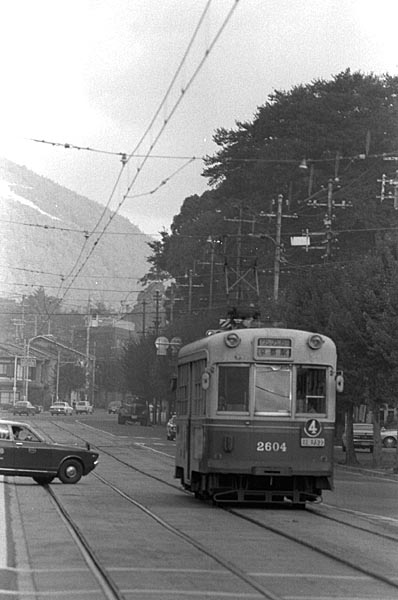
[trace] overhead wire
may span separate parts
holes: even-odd
[[[51,141],[42,139],[28,138],[24,138],[33,142],[50,145],[67,149],[73,149],[87,151],[104,154],[118,156],[122,159],[125,157],[134,158],[144,158],[147,154],[139,154],[135,151],[129,152],[111,151],[79,146],[74,144]],[[239,157],[226,157],[224,162],[235,162],[281,164],[297,164],[297,158],[287,159],[282,159],[278,158],[270,159],[262,157],[247,157],[243,158]],[[395,157],[398,153],[398,148],[396,151],[364,155],[360,153],[344,156],[339,156],[339,161],[350,160],[363,160],[371,158],[383,158],[387,159]],[[169,155],[156,155],[152,154],[147,158],[154,159],[181,160],[193,159],[192,160],[203,161],[207,156]],[[307,164],[326,163],[335,162],[336,158],[330,158],[325,157],[321,158],[306,158]]]
[[[107,202],[95,226],[94,225],[94,230],[98,227],[108,208],[116,191],[119,182],[122,174],[126,166],[126,162],[122,160],[122,166],[120,170],[115,183],[112,190]],[[73,266],[72,267],[66,277],[66,279],[69,279],[74,271],[77,267],[87,245],[90,237],[94,233],[88,233],[85,237],[83,244]],[[56,295],[58,297],[61,291],[63,284],[63,280],[61,280],[59,288]],[[72,281],[73,282],[81,271],[81,269],[77,271],[77,272]],[[61,300],[62,300],[67,292],[66,291]],[[83,265],[86,264],[87,261],[84,261]]]
[[[165,102],[184,63],[209,7],[211,3],[211,0],[208,1],[192,36],[182,60],[168,88],[164,97],[144,133],[130,155],[123,154],[122,158],[122,171],[125,167],[132,154],[137,150],[151,128]],[[69,290],[71,286],[82,270],[94,251],[100,239],[95,240],[90,251],[79,269],[76,269],[82,256],[88,241],[88,237],[87,237],[75,262],[66,279],[72,278],[72,273],[76,270],[71,282],[64,292],[62,298],[63,299]],[[121,171],[116,181],[108,202],[94,228],[94,231],[98,227],[105,214],[120,180],[121,175]],[[111,220],[113,220],[113,215],[108,222],[108,225],[105,225],[105,230],[109,225]],[[56,294],[60,294],[62,285]]]
[[[72,278],[71,283],[66,288],[61,299],[63,300],[79,273],[80,273],[91,256],[103,235],[124,203],[137,179],[142,169],[145,165],[152,151],[157,143],[165,128],[181,102],[186,92],[190,87],[200,71],[206,59],[207,59],[230,19],[240,0],[234,0],[234,3],[224,20],[194,72],[185,87],[181,91],[180,95],[167,117],[165,118],[161,127],[150,147],[146,155],[137,169],[136,173],[129,185],[126,192],[114,211],[109,218],[98,238],[94,241],[91,252],[88,255],[77,272]],[[202,15],[192,37],[195,38],[203,19]],[[204,13],[206,12],[212,0],[209,0],[205,8]],[[165,98],[156,112],[158,113],[164,104]],[[145,135],[146,136],[150,128],[147,128]],[[184,53],[184,61],[188,53]],[[137,148],[141,143],[141,139],[136,147]],[[192,39],[189,45],[189,49],[192,44]],[[152,119],[151,126],[155,120]],[[174,76],[173,83],[176,80]],[[79,258],[81,257],[81,252]]]

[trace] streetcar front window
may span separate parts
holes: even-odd
[[[248,412],[249,390],[249,366],[230,366],[219,366],[219,373],[218,398],[218,411],[235,411]]]
[[[297,366],[297,372],[296,413],[309,413],[326,414],[326,368],[317,368],[302,366]]]
[[[290,414],[291,410],[291,370],[285,366],[280,366],[275,365],[271,366],[257,366],[256,370],[255,393],[255,414],[277,413],[278,414]]]

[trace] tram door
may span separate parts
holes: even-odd
[[[186,480],[190,481],[192,468],[196,469],[202,454],[203,444],[203,420],[205,416],[206,404],[206,387],[203,383],[203,374],[206,364],[206,360],[201,358],[193,361],[186,366],[190,368],[187,374],[188,401],[187,403],[186,426],[184,434],[185,452],[184,471]]]
[[[190,473],[191,465],[190,459],[191,443],[191,430],[192,408],[191,403],[192,399],[191,392],[191,376],[192,364],[188,362],[179,366],[178,370],[177,391],[177,417],[178,421],[177,432],[177,463],[179,467],[183,469],[184,478],[184,482],[189,484],[191,477]]]

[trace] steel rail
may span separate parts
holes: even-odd
[[[107,571],[104,569],[87,540],[68,512],[59,500],[49,484],[44,486],[51,497],[59,513],[71,536],[94,577],[95,577],[104,595],[107,600],[127,600],[122,593]]]

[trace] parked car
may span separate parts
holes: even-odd
[[[397,439],[398,435],[397,433],[397,429],[395,429],[395,430],[382,428],[381,431],[381,439],[384,447],[389,448],[395,448],[397,445]]]
[[[17,401],[13,407],[13,415],[28,415],[26,416],[35,415],[36,413],[36,408],[29,401],[25,401],[23,400],[21,401]]]
[[[167,439],[170,440],[175,440],[176,436],[176,415],[172,415],[168,422],[167,423],[166,427],[167,433]]]
[[[117,414],[120,408],[121,404],[121,402],[119,401],[113,401],[109,403],[108,408],[108,414]]]
[[[360,448],[369,449],[370,452],[373,452],[374,442],[374,432],[372,423],[353,423],[353,435],[354,447],[355,449]],[[382,427],[380,431],[380,435],[383,446],[387,448],[394,448],[397,444],[397,430],[392,430]],[[343,451],[346,451],[346,432],[344,432],[342,438],[342,447]]]
[[[372,454],[374,445],[373,424],[369,423],[353,423],[353,440],[355,449],[368,449]],[[346,432],[344,432],[342,438],[342,448],[345,453],[346,450]]]
[[[49,484],[57,476],[63,483],[72,484],[77,483],[81,478],[91,472],[98,463],[98,453],[91,450],[88,442],[85,447],[74,445],[68,445],[55,443],[41,434],[27,423],[8,420],[0,420],[0,475],[31,477],[40,485]]]
[[[77,401],[75,405],[75,410],[76,414],[92,414],[94,410],[92,405],[89,402],[85,401]]]
[[[73,414],[73,410],[71,406],[66,402],[58,401],[51,405],[49,410],[52,416],[57,415],[63,415],[67,416]]]

